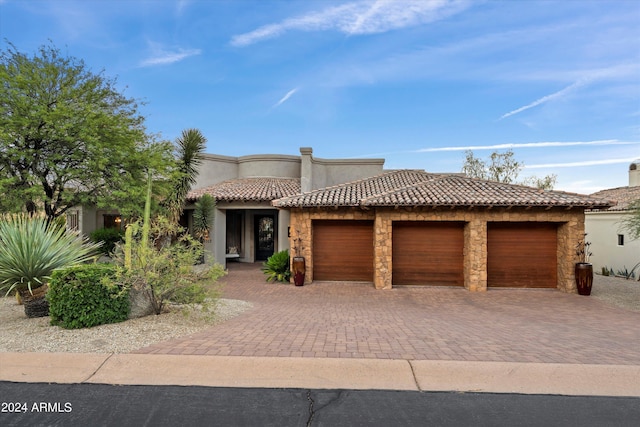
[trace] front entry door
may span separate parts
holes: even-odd
[[[274,215],[262,215],[260,216],[256,216],[254,226],[255,233],[256,261],[260,261],[265,260],[274,254]]]

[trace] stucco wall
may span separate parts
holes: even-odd
[[[392,226],[394,221],[465,221],[464,237],[465,241],[464,254],[464,286],[471,291],[483,291],[487,289],[487,222],[526,222],[533,221],[558,223],[557,244],[557,289],[567,292],[576,292],[574,279],[575,245],[584,234],[584,213],[579,209],[536,210],[514,209],[462,210],[419,208],[411,210],[380,209],[365,211],[357,209],[322,210],[318,209],[308,210],[294,209],[291,213],[291,225],[292,235],[290,241],[292,247],[296,245],[296,239],[300,239],[302,248],[299,254],[306,258],[307,268],[306,281],[313,282],[312,221],[318,219],[347,219],[351,220],[364,219],[374,220],[374,259],[376,264],[374,270],[374,286],[379,289],[390,289],[392,285]]]
[[[378,175],[383,173],[384,159],[337,159],[333,160],[319,159],[312,159],[312,174],[311,189],[313,190],[353,181]]]
[[[613,268],[615,273],[626,268],[630,270],[640,261],[640,240],[632,240],[628,233],[622,226],[622,220],[630,213],[618,211],[610,212],[587,212],[585,215],[585,230],[587,233],[587,241],[591,242],[591,250],[592,254],[591,261],[594,267],[594,271],[600,272],[604,266],[609,269]],[[618,234],[624,235],[624,246],[618,245]]]

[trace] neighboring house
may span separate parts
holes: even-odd
[[[575,244],[584,236],[584,209],[606,209],[611,202],[594,197],[468,178],[459,174],[438,174],[417,170],[383,170],[384,159],[319,159],[312,157],[312,148],[300,148],[301,156],[259,155],[236,157],[206,155],[194,189],[189,194],[183,225],[191,226],[194,202],[204,194],[215,196],[217,202],[213,232],[205,248],[214,255],[209,260],[224,264],[230,260],[253,262],[265,259],[276,251],[292,248],[306,259],[306,281],[371,281],[377,288],[386,289],[403,285],[434,285],[461,286],[473,291],[482,291],[490,287],[516,287],[555,288],[568,292],[576,292],[573,274]],[[80,210],[77,214],[80,229],[85,233],[105,222],[113,212],[89,211]]]
[[[603,190],[591,195],[617,202],[617,204],[607,209],[590,210],[585,213],[585,230],[587,234],[587,240],[591,242],[592,262],[595,272],[601,272],[603,268],[611,269],[616,273],[631,269],[640,262],[640,239],[632,240],[628,232],[623,226],[624,219],[630,215],[629,204],[636,200],[640,200],[640,161],[635,161],[629,165],[629,186]],[[636,269],[636,278],[640,274],[640,270]]]

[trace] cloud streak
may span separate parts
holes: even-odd
[[[140,62],[140,67],[145,67],[172,64],[183,60],[190,57],[200,55],[202,51],[199,49],[178,49],[174,51],[170,51],[159,48],[154,48],[154,52],[152,56]]]
[[[579,87],[583,86],[588,83],[591,79],[581,79],[559,91],[556,92],[538,99],[531,103],[519,108],[509,112],[501,116],[499,120],[501,120],[542,104],[562,97],[566,95],[575,89]]]
[[[289,98],[299,90],[299,88],[294,88],[288,92],[276,103],[270,108],[273,109],[274,109],[278,107],[288,100]]]
[[[542,164],[532,165],[525,165],[523,169],[535,169],[558,168],[565,168],[578,167],[591,166],[613,164],[630,163],[638,159],[637,157],[631,157],[629,158],[605,159],[600,160],[584,161],[579,162],[557,163]]]
[[[432,148],[426,148],[413,151],[414,152],[444,152],[451,151],[484,150],[494,150],[520,148],[540,148],[557,147],[580,146],[609,145],[629,145],[640,144],[640,141],[620,141],[613,139],[609,140],[583,141],[555,142],[542,142],[520,143],[511,143],[487,145],[469,146],[436,147]]]
[[[247,46],[267,39],[277,37],[291,30],[304,31],[338,31],[349,36],[381,33],[401,28],[419,25],[444,19],[460,12],[470,7],[471,2],[466,0],[438,0],[434,1],[414,0],[397,1],[393,0],[378,0],[373,3],[366,1],[353,2],[286,19],[279,23],[266,25],[249,32],[237,35],[232,37],[230,44],[237,47]]]

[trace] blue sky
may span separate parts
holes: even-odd
[[[627,184],[629,162],[640,157],[640,2],[622,0],[506,1],[434,1],[194,0],[168,1],[83,0],[0,0],[0,38],[14,44],[20,51],[32,53],[49,39],[66,54],[83,59],[92,70],[116,78],[125,95],[144,101],[147,130],[173,141],[184,128],[198,127],[208,139],[208,152],[234,156],[263,153],[299,154],[299,147],[312,146],[316,157],[384,157],[388,168],[417,168],[435,172],[460,172],[466,147],[480,157],[511,147],[526,167],[520,176],[558,174],[557,189],[586,193]]]

